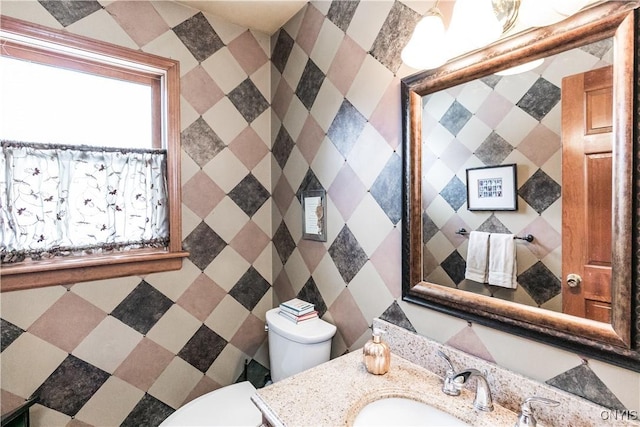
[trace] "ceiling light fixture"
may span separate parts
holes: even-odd
[[[546,26],[567,18],[596,0],[455,0],[449,28],[445,30],[443,17],[437,7],[439,0],[435,4],[418,23],[409,41],[401,53],[401,58],[406,65],[416,69],[434,69],[444,64],[450,59],[470,51],[483,47],[496,41],[507,32],[515,28],[517,20],[519,28]],[[523,64],[521,69],[528,65],[532,69],[539,65]]]
[[[415,69],[432,69],[441,66],[448,60],[463,53],[482,47],[495,41],[506,31],[512,27],[517,17],[520,0],[456,0],[449,28],[445,31],[443,17],[438,7],[439,0],[435,4],[418,23],[409,41],[401,53],[401,57],[404,63]]]

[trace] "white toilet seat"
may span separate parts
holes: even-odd
[[[244,381],[215,390],[191,401],[177,410],[159,425],[164,427],[193,426],[259,426],[262,421],[262,415],[256,406],[251,402],[250,397],[257,391],[250,382]]]

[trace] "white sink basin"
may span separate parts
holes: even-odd
[[[445,412],[427,404],[407,398],[397,398],[384,398],[368,404],[359,412],[354,421],[353,426],[436,426],[441,427],[448,426],[470,426],[470,425]]]

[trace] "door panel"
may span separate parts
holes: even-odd
[[[563,312],[599,321],[610,322],[611,311],[612,187],[612,118],[613,114],[612,89],[612,67],[610,66],[564,78],[562,86],[562,109],[563,177],[562,181],[563,201],[563,252],[562,261],[563,281],[562,290]],[[570,287],[566,279],[569,274],[578,274],[582,280],[576,287]]]

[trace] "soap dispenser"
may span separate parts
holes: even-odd
[[[388,344],[381,339],[382,331],[374,327],[372,338],[363,346],[363,358],[365,366],[368,372],[377,375],[382,375],[388,372],[390,365],[390,348]]]

